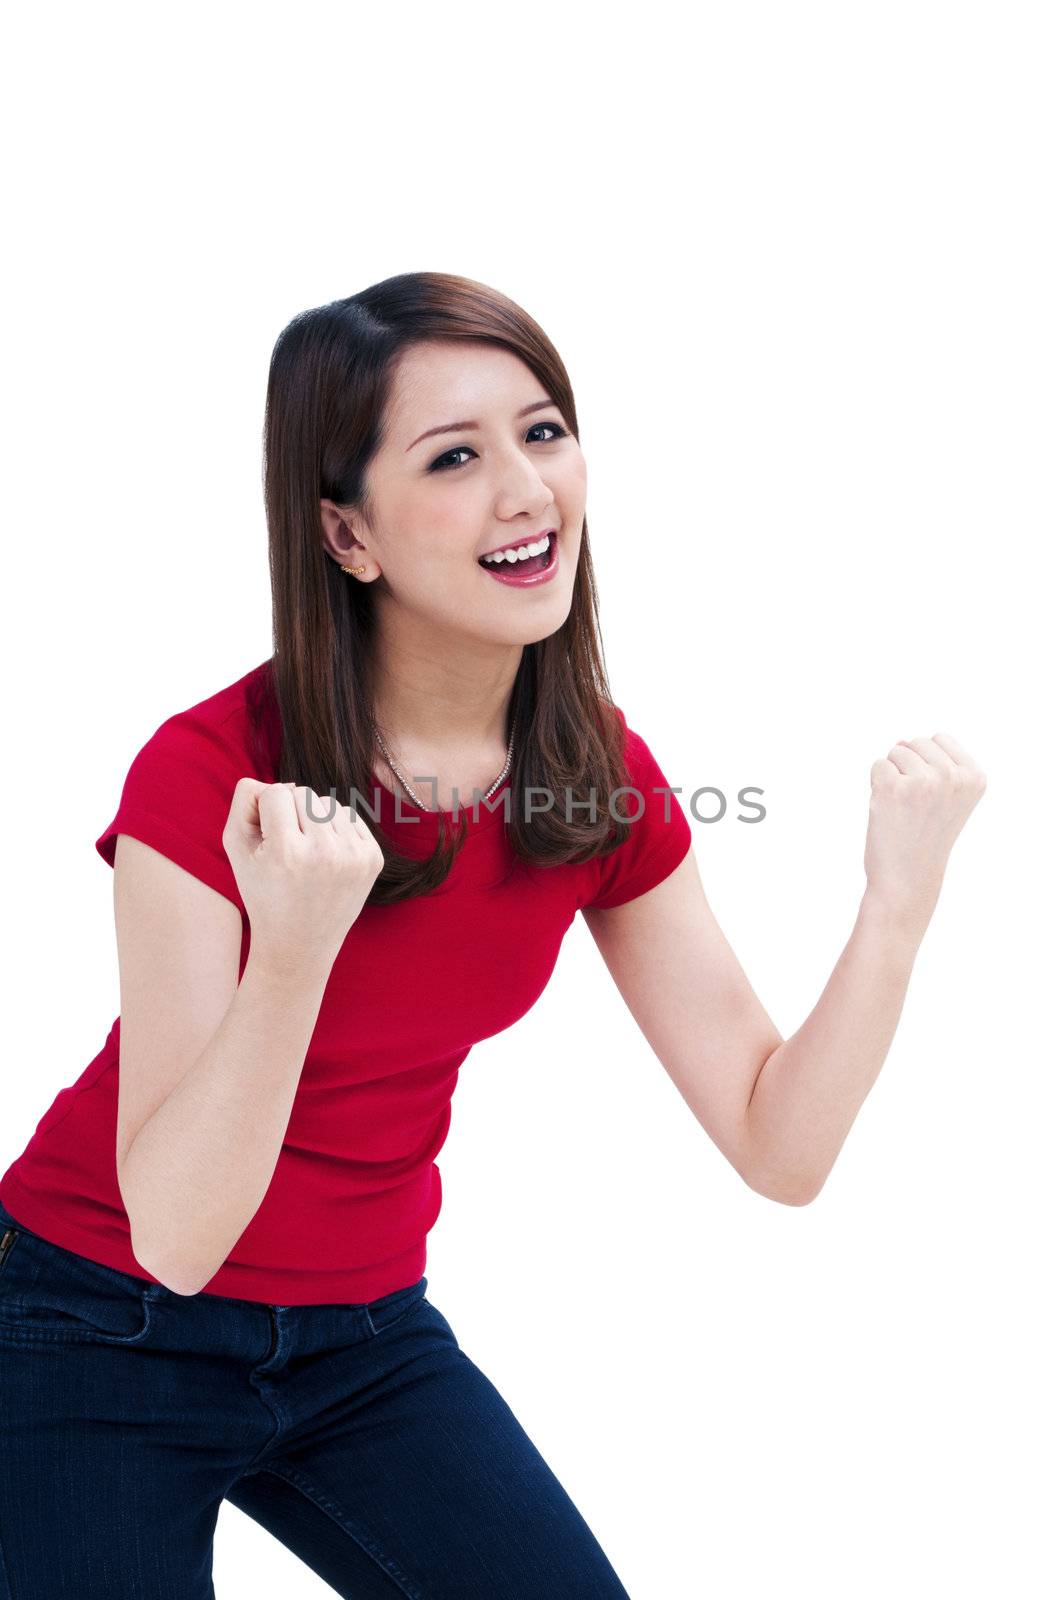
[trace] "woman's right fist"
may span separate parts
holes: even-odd
[[[248,915],[255,949],[282,960],[286,966],[330,967],[350,928],[358,916],[384,863],[383,851],[361,817],[351,809],[292,782],[271,784],[246,776],[237,782],[222,840]]]

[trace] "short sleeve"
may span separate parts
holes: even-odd
[[[224,723],[216,725],[190,712],[181,712],[164,722],[135,756],[123,786],[117,813],[95,843],[96,852],[113,868],[118,834],[125,833],[143,841],[230,900],[243,912],[243,904],[221,837],[228,818],[236,783],[242,774],[239,747],[227,733]]]
[[[628,727],[623,712],[619,712],[625,731],[625,759],[629,769],[631,785],[639,794],[625,794],[614,802],[614,811],[626,810],[632,818],[627,840],[609,855],[588,861],[588,896],[581,909],[611,909],[647,892],[670,875],[687,854],[693,837],[681,795],[664,793],[671,786],[646,742]],[[639,795],[644,808],[640,817],[636,815],[640,808]]]

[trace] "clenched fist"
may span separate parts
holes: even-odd
[[[337,802],[331,820],[326,820],[332,801],[292,782],[270,784],[246,776],[237,782],[222,840],[247,911],[255,950],[288,966],[329,971],[347,933],[361,911],[385,859],[378,843],[356,811]]]
[[[876,760],[871,767],[870,814],[864,861],[868,889],[876,898],[903,912],[929,916],[936,903],[951,847],[986,788],[987,778],[961,746],[947,734],[937,733],[933,737],[899,741],[884,759]]]

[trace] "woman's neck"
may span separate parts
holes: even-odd
[[[472,647],[441,650],[409,647],[381,651],[371,670],[373,717],[393,752],[395,743],[437,751],[484,750],[500,743],[505,750],[507,710],[523,653],[523,645],[488,646],[473,642]]]
[[[471,805],[475,790],[482,792],[493,783],[505,765],[508,751],[507,711],[523,652],[522,645],[467,652],[455,651],[445,661],[425,650],[390,651],[374,674],[373,718],[392,759],[423,805],[450,810],[456,788],[460,805]],[[394,789],[397,783],[378,746],[377,774]],[[415,782],[420,776],[436,778],[436,797],[429,782]]]

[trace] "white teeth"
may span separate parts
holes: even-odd
[[[481,558],[481,562],[489,562],[497,564],[506,561],[513,563],[519,560],[526,560],[541,554],[549,548],[550,539],[548,534],[539,542],[510,549],[504,552],[494,553]]]

